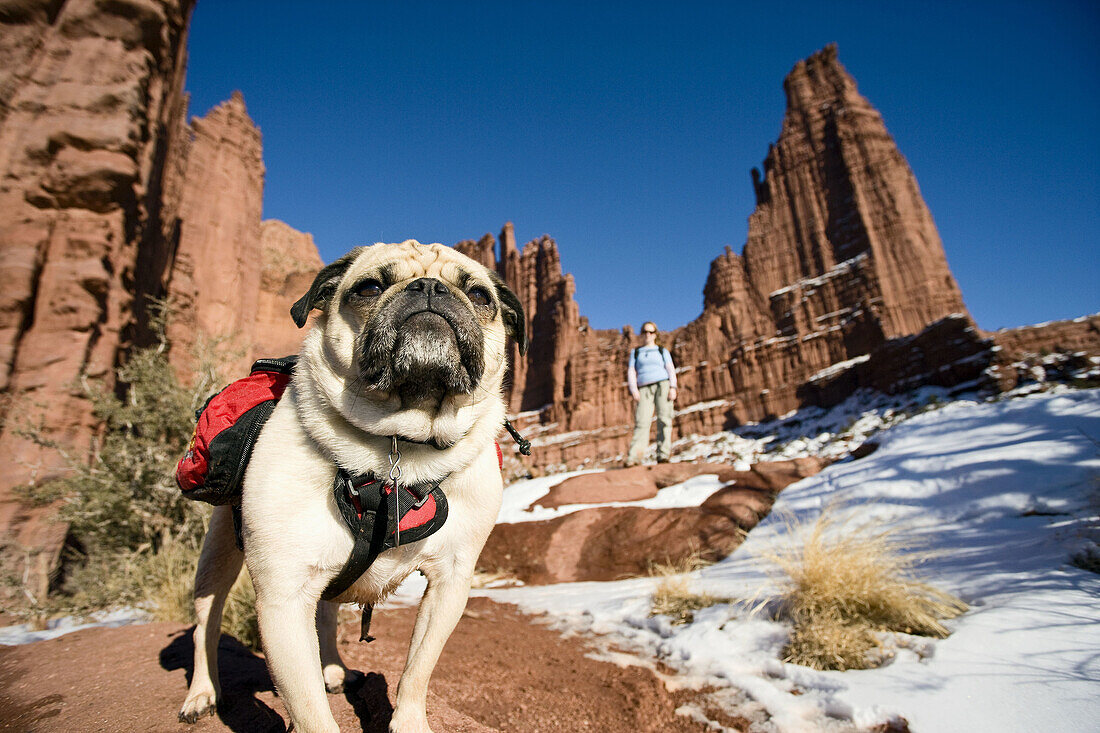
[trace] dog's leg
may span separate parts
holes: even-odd
[[[317,626],[320,648],[320,658],[326,690],[330,693],[338,693],[343,691],[346,684],[352,681],[349,673],[339,654],[337,638],[337,631],[339,603],[325,601],[321,601],[318,605],[316,616]]]
[[[430,733],[426,715],[426,700],[428,681],[446,642],[460,618],[467,602],[473,568],[461,570],[448,563],[446,569],[423,567],[428,583],[418,611],[406,663],[397,691],[395,709],[389,727],[390,733]]]
[[[217,663],[217,648],[221,633],[222,612],[225,600],[241,569],[244,555],[236,546],[232,512],[230,506],[217,506],[213,511],[198,563],[195,580],[194,605],[197,621],[194,633],[194,664],[192,681],[187,696],[178,716],[181,722],[193,723],[204,715],[215,713],[220,687]]]
[[[332,715],[325,692],[325,682],[319,662],[320,654],[316,623],[319,588],[311,592],[308,581],[304,583],[287,583],[286,587],[297,588],[288,592],[269,593],[257,580],[262,576],[254,575],[257,585],[257,605],[259,625],[269,670],[279,694],[283,699],[296,733],[338,733],[339,729]]]

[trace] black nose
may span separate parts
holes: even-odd
[[[450,294],[449,290],[445,284],[438,280],[433,278],[424,277],[413,281],[406,286],[406,291],[419,292],[423,292],[427,294],[444,295]]]

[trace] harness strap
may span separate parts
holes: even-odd
[[[340,513],[352,534],[354,544],[348,559],[339,573],[328,585],[322,595],[322,599],[331,600],[345,591],[356,581],[382,551],[388,526],[387,517],[385,511],[381,522],[377,521],[379,509],[384,505],[383,496],[372,473],[360,478],[359,484],[343,469],[339,467],[334,482],[334,496]]]
[[[522,437],[522,436],[509,420],[505,420],[504,425],[507,431],[517,444],[520,454],[529,456],[531,453],[531,443]],[[499,443],[497,447],[499,454]]]
[[[333,493],[337,508],[353,536],[353,547],[345,564],[323,591],[321,599],[333,600],[352,586],[385,550],[425,538],[440,528],[448,517],[448,503],[441,486],[450,473],[435,481],[412,485],[401,484],[399,466],[400,454],[396,446],[398,440],[413,442],[399,436],[392,436],[394,446],[391,451],[391,470],[388,483],[369,472],[353,476],[339,465],[333,483]],[[369,631],[373,606],[368,604],[363,606],[360,641],[374,641]],[[505,426],[525,456],[530,454],[530,443],[523,438],[507,420]],[[496,448],[499,465],[503,465],[502,453],[498,442]],[[446,447],[429,441],[434,448],[441,449]]]
[[[389,484],[369,473],[352,476],[342,468],[338,468],[333,487],[334,497],[341,515],[353,536],[353,548],[344,566],[328,585],[320,597],[325,600],[333,600],[352,586],[383,551],[427,537],[441,527],[447,518],[448,508],[446,497],[440,486],[449,474],[433,482],[409,486]],[[361,641],[369,641],[370,606],[365,606],[361,628]]]

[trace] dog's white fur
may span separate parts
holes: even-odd
[[[343,304],[345,291],[384,263],[397,272],[397,287],[419,277],[435,277],[456,292],[460,266],[491,293],[497,289],[484,267],[450,248],[407,241],[399,245],[377,245],[360,250],[304,340],[295,375],[258,439],[244,482],[242,512],[245,553],[236,550],[229,507],[216,507],[202,551],[195,585],[195,674],[180,716],[192,720],[213,710],[219,691],[216,654],[223,603],[244,559],[255,585],[261,636],[270,672],[297,732],[338,731],[324,692],[341,690],[347,673],[336,646],[336,602],[318,602],[321,593],[346,562],[354,542],[331,497],[337,461],[350,472],[372,471],[381,476],[389,472],[390,435],[398,434],[417,440],[433,439],[454,445],[445,449],[400,442],[402,481],[410,484],[448,477],[443,485],[450,511],[443,528],[423,540],[384,552],[338,602],[376,603],[416,569],[427,578],[390,724],[391,732],[429,731],[425,708],[428,679],[466,604],[475,563],[499,511],[503,487],[494,444],[506,415],[500,387],[506,367],[506,331],[499,302],[493,319],[479,318],[484,337],[484,374],[471,394],[451,394],[410,407],[393,395],[363,389],[357,384],[356,339],[364,326],[361,314]]]

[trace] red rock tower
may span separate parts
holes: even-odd
[[[181,189],[181,221],[179,237],[167,287],[179,310],[168,332],[174,355],[185,357],[197,334],[249,336],[255,319],[260,279],[260,246],[264,172],[261,133],[247,113],[242,94],[235,91],[230,99],[211,110],[206,116],[191,120],[191,137]]]
[[[891,389],[891,374],[875,372],[879,350],[910,354],[902,340],[953,314],[963,314],[924,340],[966,344],[955,349],[917,349],[905,375],[912,383],[950,373],[949,365],[981,348],[947,264],[941,241],[913,174],[886,129],[879,113],[858,93],[855,82],[839,62],[833,45],[796,64],[783,83],[788,102],[779,139],[770,147],[761,172],[753,170],[756,202],[743,255],[728,249],[711,263],[701,316],[665,337],[680,371],[676,434],[706,434],[783,413],[824,398],[823,370],[842,362],[868,366],[831,389],[829,400],[862,384]],[[538,410],[537,446],[542,464],[577,466],[581,461],[608,459],[624,449],[630,417],[624,374],[633,333],[589,330],[581,317],[540,319],[531,320],[533,343],[550,342],[555,348],[530,358],[512,396],[512,409]],[[522,272],[511,273],[508,281],[527,294],[540,283],[561,281],[560,267],[554,250],[555,275],[534,268],[529,245],[524,251]],[[573,287],[552,291],[542,288],[550,298],[529,303],[538,314],[571,312]],[[524,281],[533,275],[549,280]]]
[[[879,113],[857,91],[855,82],[839,62],[835,44],[796,64],[783,83],[788,102],[781,133],[764,161],[764,175],[752,171],[758,204],[750,219],[744,257],[749,278],[761,293],[768,297],[777,322],[796,304],[776,291],[804,290],[799,283],[845,269],[866,279],[871,296],[864,304],[876,317],[886,338],[916,333],[932,322],[953,313],[967,313],[958,287],[950,272],[939,235],[910,168],[887,131]]]

